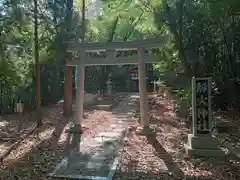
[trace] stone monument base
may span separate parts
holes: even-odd
[[[184,145],[185,149],[187,155],[191,156],[202,157],[220,157],[225,155],[224,151],[223,151],[219,148],[217,143],[215,139],[210,135],[199,136],[195,136],[192,134],[188,134],[188,144],[186,144]]]

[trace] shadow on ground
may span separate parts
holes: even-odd
[[[131,141],[126,143],[125,146],[129,146],[128,151],[134,148],[138,156],[133,160],[130,157],[126,168],[120,169],[118,172],[119,176],[123,176],[130,180],[132,175],[137,177],[133,179],[191,179],[195,180],[200,179],[206,180],[211,179],[228,180],[236,180],[240,179],[240,158],[233,154],[220,158],[197,158],[189,157],[185,154],[184,143],[186,143],[187,135],[190,131],[186,126],[180,117],[177,116],[173,111],[169,102],[163,102],[167,99],[159,98],[156,102],[150,102],[151,113],[150,125],[156,132],[154,135],[143,138],[141,137],[135,138]],[[156,155],[153,159],[161,158],[169,170],[165,174],[164,172],[154,173],[146,169],[138,170],[132,170],[138,165],[146,159],[146,153],[152,151],[151,148],[147,148],[146,152],[140,152],[147,146],[154,148]],[[143,157],[138,153],[144,153]],[[143,142],[144,142],[142,146],[138,145]],[[151,164],[144,165],[150,167]],[[116,176],[117,180],[121,178]],[[128,144],[132,142],[132,146]],[[124,157],[126,160],[127,156]]]
[[[174,174],[178,177],[183,177],[184,175],[184,174],[177,165],[176,166],[172,158],[162,146],[157,139],[156,134],[151,134],[153,135],[147,136],[147,140],[149,144],[151,144],[157,154],[157,156],[161,158],[165,163],[169,171],[169,172]]]
[[[131,180],[137,179],[146,180],[144,179],[152,180],[156,179],[163,180],[185,180],[214,180],[218,179],[221,180],[236,180],[240,179],[240,158],[233,155],[226,156],[222,158],[190,158],[185,155],[183,147],[184,141],[183,139],[186,135],[187,131],[182,126],[180,121],[173,120],[169,117],[164,119],[164,124],[170,127],[170,131],[168,133],[164,131],[163,124],[163,120],[156,119],[151,121],[151,125],[156,124],[160,129],[153,135],[145,137],[147,145],[154,149],[155,155],[153,158],[157,157],[163,160],[168,170],[165,172],[154,172],[146,169],[139,170],[137,167],[141,159],[136,158],[134,159],[129,159],[126,169],[118,169],[113,179],[120,180],[128,179]],[[42,127],[38,132],[44,132],[50,128],[55,128],[56,130],[51,133],[51,137],[47,139],[42,138],[42,136],[38,137],[36,135],[30,138],[35,139],[35,142],[39,142],[38,139],[44,140],[36,145],[32,145],[32,148],[18,159],[6,160],[9,162],[3,162],[1,165],[0,175],[2,179],[8,180],[19,179],[19,180],[28,179],[45,180],[48,173],[52,172],[56,165],[66,154],[68,148],[79,147],[79,144],[67,144],[70,140],[70,136],[68,136],[67,140],[60,144],[58,142],[59,137],[66,124],[68,124],[69,120],[62,117],[60,111],[56,111],[55,115],[51,117],[60,123],[53,123]],[[135,141],[136,149],[139,153],[141,150],[137,145],[141,142]],[[170,147],[175,150],[174,152],[169,150]],[[82,156],[89,157],[87,153]],[[79,135],[77,143],[81,138]],[[146,166],[151,166],[151,164],[146,164]],[[134,128],[133,130],[130,134],[134,133]],[[15,150],[13,153],[17,153]]]
[[[62,115],[62,104],[60,104],[44,107],[43,116],[43,126],[38,129],[34,131],[34,133],[25,138],[16,148],[11,151],[10,155],[6,157],[0,165],[0,173],[1,179],[39,179],[43,179],[55,166],[64,153],[68,139],[64,140],[64,136],[62,142],[59,142],[60,137],[71,121],[71,118],[64,118]],[[88,114],[92,110],[87,110],[84,118],[88,118]]]
[[[49,179],[60,178],[73,178],[77,177],[81,178],[88,177],[108,177],[111,170],[111,166],[114,161],[115,156],[116,158],[117,153],[118,152],[114,151],[109,152],[109,147],[111,146],[115,146],[114,142],[108,141],[104,141],[101,145],[102,150],[101,151],[95,150],[97,151],[91,151],[91,149],[87,151],[86,150],[81,142],[82,142],[80,134],[74,134],[69,136],[69,142],[67,143],[67,147],[65,153],[65,157],[61,164],[61,167],[58,168],[54,170],[54,175],[56,175],[56,177],[49,178]],[[104,156],[106,156],[105,160],[100,159]]]
[[[9,180],[18,179],[20,180],[31,179],[41,180],[48,179],[46,176],[53,171],[55,167],[66,155],[69,149],[79,146],[76,144],[71,144],[71,137],[67,136],[62,142],[59,142],[60,137],[66,126],[68,126],[72,118],[64,118],[62,115],[62,104],[52,106],[57,109],[52,112],[51,107],[49,111],[43,112],[44,125],[27,138],[14,150],[11,153],[0,165],[0,173],[1,179]],[[118,100],[124,97],[126,94],[124,92]],[[88,157],[88,153],[82,155],[87,158]],[[85,111],[91,112],[92,108],[90,108]],[[91,128],[86,131],[90,131],[93,127],[89,127]],[[87,119],[87,116],[83,117]],[[76,140],[72,142],[77,142]],[[74,137],[75,139],[78,137]]]
[[[14,160],[6,167],[4,167],[1,171],[1,178],[6,179],[27,179],[40,179],[48,173],[49,169],[51,169],[55,166],[56,162],[56,159],[59,159],[64,148],[64,143],[63,145],[59,145],[57,144],[58,140],[58,132],[56,132],[56,135],[46,141],[45,141],[41,143],[37,146],[33,148],[22,157],[20,159]],[[63,129],[62,127],[61,130]]]
[[[180,168],[178,163],[176,163],[171,154],[167,152],[157,139],[157,137],[155,133],[151,134],[153,135],[146,136],[147,141],[148,145],[150,145],[154,148],[156,155],[157,156],[162,159],[167,167],[167,171],[163,171],[155,172],[144,169],[139,169],[138,167],[140,159],[137,158],[133,160],[128,161],[127,165],[128,166],[123,168],[119,167],[114,176],[113,180],[127,179],[131,180],[132,179],[138,179],[143,180],[147,179],[152,180],[212,180],[215,178],[203,176],[197,176],[199,177],[193,176],[185,175],[181,168]],[[146,166],[152,166],[151,164],[147,164]],[[134,128],[133,131],[134,133]]]

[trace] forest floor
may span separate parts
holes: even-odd
[[[135,179],[180,179],[178,180],[186,179],[190,179],[197,180],[195,179],[211,180],[215,179],[222,180],[236,180],[240,179],[240,128],[236,129],[228,133],[220,134],[215,134],[220,146],[223,151],[227,151],[226,146],[230,152],[225,157],[217,158],[194,158],[188,157],[185,153],[184,145],[187,141],[187,134],[190,133],[183,119],[176,116],[173,105],[169,99],[161,97],[156,97],[148,104],[151,108],[150,114],[151,116],[150,121],[150,125],[155,131],[155,135],[145,136],[140,136],[136,135],[134,126],[125,141],[124,152],[123,151],[120,164],[121,170],[115,175],[119,174],[116,179],[125,179],[134,175]],[[219,112],[215,114],[220,118],[225,118],[229,117],[229,113]],[[228,121],[229,126],[240,127],[240,121],[233,121],[235,122]],[[139,115],[135,115],[136,120],[139,119]]]
[[[155,97],[149,104],[151,108],[150,115],[151,113],[150,126],[157,132],[149,137],[136,135],[135,130],[138,124],[139,114],[133,115],[136,120],[136,124],[131,128],[124,140],[124,147],[121,156],[118,169],[113,179],[157,179],[161,180],[180,179],[204,179],[235,180],[240,179],[240,159],[234,146],[240,144],[240,134],[238,130],[232,131],[224,134],[216,135],[221,146],[229,148],[230,153],[224,157],[220,158],[191,158],[185,155],[184,146],[189,131],[184,123],[184,120],[175,115],[171,101],[165,98],[159,97]],[[62,101],[57,104],[43,108],[43,117],[44,125],[26,137],[22,134],[28,134],[34,126],[34,119],[32,115],[28,114],[22,117],[25,131],[20,132],[21,135],[17,135],[9,137],[4,136],[0,142],[0,156],[2,156],[11,145],[20,139],[20,143],[1,161],[0,179],[23,180],[39,180],[50,179],[46,177],[54,168],[61,159],[66,147],[67,138],[66,133],[63,133],[69,126],[73,118],[64,118],[62,115]],[[84,121],[85,129],[83,137],[92,136],[111,124],[111,119],[106,119],[110,111],[104,110],[94,110],[90,108],[85,110]],[[4,116],[0,122],[2,127],[9,125],[9,127],[18,127],[15,122],[18,116],[10,115],[12,116]],[[235,127],[240,127],[240,121],[234,121]],[[226,117],[227,113],[218,113],[218,117],[223,115]],[[127,94],[120,94],[119,100],[120,100]],[[18,131],[8,128],[11,133]]]

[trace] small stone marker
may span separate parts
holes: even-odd
[[[110,97],[112,94],[112,87],[113,85],[111,81],[109,80],[106,82],[107,86],[107,93]]]
[[[150,83],[153,83],[153,93],[157,93],[156,84],[157,86],[157,81],[154,80],[154,81]]]
[[[211,85],[212,87],[211,77],[201,78],[197,78],[193,77],[192,80],[192,108],[193,134],[188,134],[188,144],[185,144],[185,148],[186,152],[188,155],[199,156],[222,156],[225,154],[218,147],[218,146],[217,142],[213,139],[211,130],[212,122],[211,96]]]
[[[23,103],[19,102],[20,103],[16,103],[16,107],[15,111],[18,113],[23,113],[24,105]]]
[[[160,79],[160,77],[157,82],[156,80],[156,84],[158,89],[157,91],[159,95],[162,95],[164,91],[165,85],[164,84]]]

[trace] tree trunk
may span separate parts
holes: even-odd
[[[34,36],[35,54],[35,59],[36,77],[36,111],[37,127],[40,127],[42,124],[41,104],[41,93],[40,76],[40,71],[39,54],[39,50],[38,33],[38,7],[37,0],[34,0]]]
[[[71,116],[72,114],[72,67],[70,66],[66,66],[65,64],[64,71],[64,116],[67,117]],[[69,33],[73,32],[72,31],[71,27],[72,15],[73,9],[72,11],[73,5],[73,0],[68,0],[67,3],[67,13],[65,21],[66,27],[66,40],[69,40]],[[66,52],[66,56],[65,60],[69,59],[70,61],[72,57],[72,54]]]
[[[66,66],[65,64],[64,69],[64,114],[62,114],[66,117],[70,117],[72,114],[72,98],[73,100],[72,95],[72,67],[70,66]]]
[[[167,2],[167,0],[164,0],[164,9],[166,16],[167,14],[167,19],[170,29],[174,36],[175,37],[176,45],[178,49],[179,54],[179,58],[181,61],[183,66],[186,73],[191,77],[191,73],[189,65],[186,59],[186,57],[184,49],[183,38],[183,10],[185,0],[181,0],[177,8],[179,11],[180,16],[179,17],[179,28],[177,28],[177,23],[172,16],[170,8]]]
[[[102,78],[101,83],[100,87],[101,85],[101,90],[104,92],[106,89],[106,83],[108,79],[108,76],[110,71],[110,67],[107,65],[105,65],[101,67],[101,72]],[[113,25],[111,29],[110,28],[110,32],[108,38],[108,42],[112,42],[114,38],[115,31],[119,20],[119,16],[118,15],[113,23]]]

